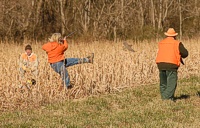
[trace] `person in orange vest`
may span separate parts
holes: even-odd
[[[182,58],[186,58],[188,55],[188,51],[180,41],[176,40],[176,36],[178,35],[173,28],[169,28],[167,32],[164,33],[167,37],[158,43],[158,51],[156,59],[156,61],[159,71],[160,84],[160,88],[161,98],[164,100],[170,100],[175,101],[175,97],[174,96],[177,85],[177,79],[178,79],[177,75],[177,71],[181,63],[184,64],[182,60]]]
[[[32,52],[32,48],[31,45],[26,45],[25,48],[25,53],[22,53],[20,57],[20,62],[19,64],[21,77],[25,77],[24,76],[27,72],[31,72],[32,76],[33,74],[35,78],[36,77],[38,73],[38,60],[37,55]]]
[[[70,80],[68,72],[66,68],[67,67],[72,66],[78,64],[89,63],[93,63],[94,53],[91,53],[91,55],[85,58],[66,58],[64,57],[64,53],[68,48],[68,43],[65,37],[64,39],[60,38],[62,37],[60,33],[54,33],[49,40],[49,42],[43,45],[42,48],[47,53],[48,57],[48,61],[53,70],[61,76],[63,81],[65,84],[67,89],[71,89],[72,87],[71,83],[70,85]],[[62,86],[58,89],[60,90],[64,89],[64,86]]]

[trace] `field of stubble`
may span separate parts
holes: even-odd
[[[155,59],[157,51],[157,45],[156,41],[147,41],[139,42],[127,41],[128,43],[133,45],[135,52],[123,51],[122,42],[118,42],[118,43],[102,41],[90,42],[76,42],[70,41],[68,50],[64,53],[67,58],[86,57],[89,53],[94,52],[95,56],[94,60],[94,64],[87,64],[77,65],[68,68],[71,80],[74,84],[74,88],[68,90],[58,91],[59,86],[62,85],[60,77],[50,67],[47,61],[47,54],[41,49],[43,42],[32,42],[33,52],[37,54],[39,59],[39,73],[36,85],[32,87],[31,91],[25,90],[21,91],[19,88],[19,56],[24,50],[24,45],[15,44],[11,42],[0,42],[0,70],[1,74],[0,81],[0,111],[29,108],[34,108],[46,104],[70,99],[74,99],[86,97],[92,95],[111,93],[117,91],[121,91],[125,88],[127,88],[147,85],[149,84],[158,83],[158,71],[155,63]],[[185,65],[180,67],[179,72],[179,79],[194,76],[199,76],[200,59],[199,55],[200,45],[200,40],[184,40],[183,43],[190,53],[187,59],[184,59]]]

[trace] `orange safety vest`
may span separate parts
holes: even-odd
[[[30,66],[34,65],[37,60],[37,56],[33,53],[32,52],[30,56],[29,57],[26,53],[22,53],[21,58],[21,62],[19,63],[21,63],[25,66],[32,67]]]
[[[180,56],[179,45],[180,42],[176,40],[172,37],[168,37],[166,38],[160,42],[158,44],[159,49],[158,50],[156,61],[156,63],[158,63],[162,62],[176,64],[178,66],[180,66],[181,54]]]
[[[29,56],[25,53],[24,52],[21,56],[23,60],[27,61],[32,62],[36,61],[37,57],[36,55],[32,53],[32,54],[33,55]]]

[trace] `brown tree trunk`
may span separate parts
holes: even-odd
[[[153,0],[151,0],[151,9],[150,7],[151,11],[151,19],[152,25],[155,31],[155,25],[156,27],[155,22],[155,9]]]
[[[179,15],[180,29],[180,33],[179,31],[180,35],[180,41],[182,37],[182,7],[181,0],[179,0]]]
[[[41,9],[43,2],[43,0],[38,0],[36,10],[35,23],[36,24],[38,24],[39,20],[39,17]]]
[[[65,32],[65,17],[63,7],[64,3],[63,0],[59,0],[60,9],[58,10],[60,10],[61,22],[61,33],[64,34]]]
[[[163,4],[163,0],[159,0],[159,10],[158,23],[158,30],[161,30],[162,28],[162,16],[163,6],[162,8]]]
[[[140,12],[140,26],[141,30],[143,30],[144,22],[144,11],[141,0],[139,0],[139,4]]]
[[[124,35],[124,28],[125,30],[124,25],[124,0],[121,0],[121,28]]]

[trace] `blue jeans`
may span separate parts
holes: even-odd
[[[78,58],[69,58],[65,59],[65,60],[50,64],[54,71],[58,73],[59,73],[62,78],[62,79],[65,83],[65,84],[67,88],[70,84],[70,80],[68,72],[66,68],[67,67],[72,66],[78,64],[79,64],[80,59]]]

